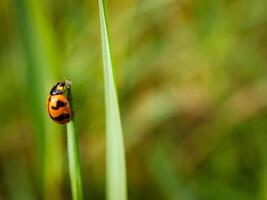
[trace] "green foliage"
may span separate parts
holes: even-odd
[[[72,194],[72,198],[75,200],[82,200],[83,198],[82,177],[81,173],[81,169],[79,153],[79,148],[77,136],[77,132],[75,120],[75,115],[73,115],[72,119],[67,125],[67,141],[68,151],[69,167],[69,171],[71,184]],[[68,94],[68,98],[72,100],[71,87],[69,87],[67,92]],[[71,107],[73,110],[73,103],[71,100]]]
[[[79,148],[77,138],[77,134],[76,127],[74,119],[72,121],[67,124],[67,141],[68,145],[69,165],[69,170],[71,181],[72,192],[72,196],[74,200],[83,200],[82,183],[80,167],[79,152]]]
[[[35,155],[36,159],[36,167],[39,177],[38,179],[41,193],[46,195],[47,198],[58,198],[60,191],[59,187],[62,178],[61,175],[62,171],[61,164],[62,157],[61,148],[61,139],[58,128],[55,126],[47,116],[46,109],[46,98],[49,84],[53,81],[53,74],[55,67],[58,63],[57,59],[55,56],[55,46],[49,20],[45,16],[44,2],[40,0],[34,1],[36,0],[25,1],[15,0],[14,4],[16,9],[16,19],[22,48],[21,52],[25,62],[24,70],[26,89],[26,94],[30,97],[25,105],[30,112],[31,116],[31,122],[35,132],[34,136],[36,139],[35,147],[37,151]]]
[[[112,45],[112,63],[116,63],[116,79],[118,96],[116,100],[112,79],[107,80],[112,83],[105,86],[103,77],[99,25],[99,1],[86,1],[2,0],[0,4],[0,134],[0,199],[71,199],[71,187],[67,164],[67,148],[61,148],[65,142],[60,139],[67,137],[65,131],[51,121],[45,110],[45,100],[52,86],[65,77],[71,78],[73,82],[73,94],[81,160],[80,166],[83,173],[84,199],[105,199],[105,181],[107,192],[114,180],[105,179],[109,159],[105,161],[105,152],[111,153],[116,151],[107,151],[105,141],[119,142],[120,127],[115,124],[105,124],[105,106],[103,88],[108,88],[106,97],[116,103],[120,101],[120,111],[123,127],[127,165],[128,199],[136,199],[225,200],[267,199],[267,150],[266,146],[267,134],[267,82],[266,75],[267,7],[266,0],[217,0],[205,0],[191,1],[181,0],[109,1],[109,21],[102,17],[103,25],[108,26]],[[104,130],[109,131],[108,126],[119,127],[119,131],[109,140]],[[112,109],[116,112],[106,112],[107,116],[118,112],[116,107],[112,107],[108,104],[106,109]],[[104,70],[106,78],[111,77],[112,72]],[[109,60],[109,53],[105,51],[103,55]],[[119,120],[116,116],[111,116],[113,120]]]
[[[108,23],[105,4],[105,0],[99,0],[100,29],[101,34],[103,61],[104,80],[105,94],[106,121],[106,163],[107,167],[106,172],[107,173],[106,182],[107,199],[112,200],[127,200],[127,194],[126,171],[123,138],[123,136],[119,108],[116,90],[115,85],[115,81],[113,73],[110,42],[109,39],[108,27]]]

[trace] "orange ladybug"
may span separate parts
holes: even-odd
[[[57,123],[62,124],[66,124],[71,121],[73,114],[68,97],[67,97],[64,95],[65,91],[69,88],[71,84],[70,80],[67,80],[63,82],[58,82],[51,90],[49,95],[47,98],[47,110],[51,119]]]

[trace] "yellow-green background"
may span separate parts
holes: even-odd
[[[109,25],[123,128],[126,148],[127,172],[129,199],[161,200],[267,200],[267,194],[267,0],[112,0],[108,1]],[[58,81],[69,78],[73,81],[73,98],[79,138],[85,199],[105,199],[105,130],[102,62],[100,44],[98,5],[97,1],[81,0],[0,0],[0,200],[12,199],[16,200],[47,199],[71,199],[66,150],[66,135],[64,127],[54,124],[49,118],[46,112],[45,101],[51,87]]]

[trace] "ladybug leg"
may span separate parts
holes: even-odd
[[[72,109],[71,113],[73,117],[74,116],[76,112],[77,111],[73,111]]]
[[[67,97],[68,101],[72,101],[74,99],[68,96]]]

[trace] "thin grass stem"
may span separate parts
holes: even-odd
[[[83,198],[83,194],[82,183],[80,162],[79,153],[79,147],[77,137],[77,132],[75,120],[73,115],[72,119],[67,125],[67,140],[68,152],[69,170],[72,193],[73,200],[82,200]],[[67,93],[68,91],[68,95],[69,99],[72,99],[71,91],[71,87],[69,87]],[[70,101],[72,109],[72,102],[71,103]]]

